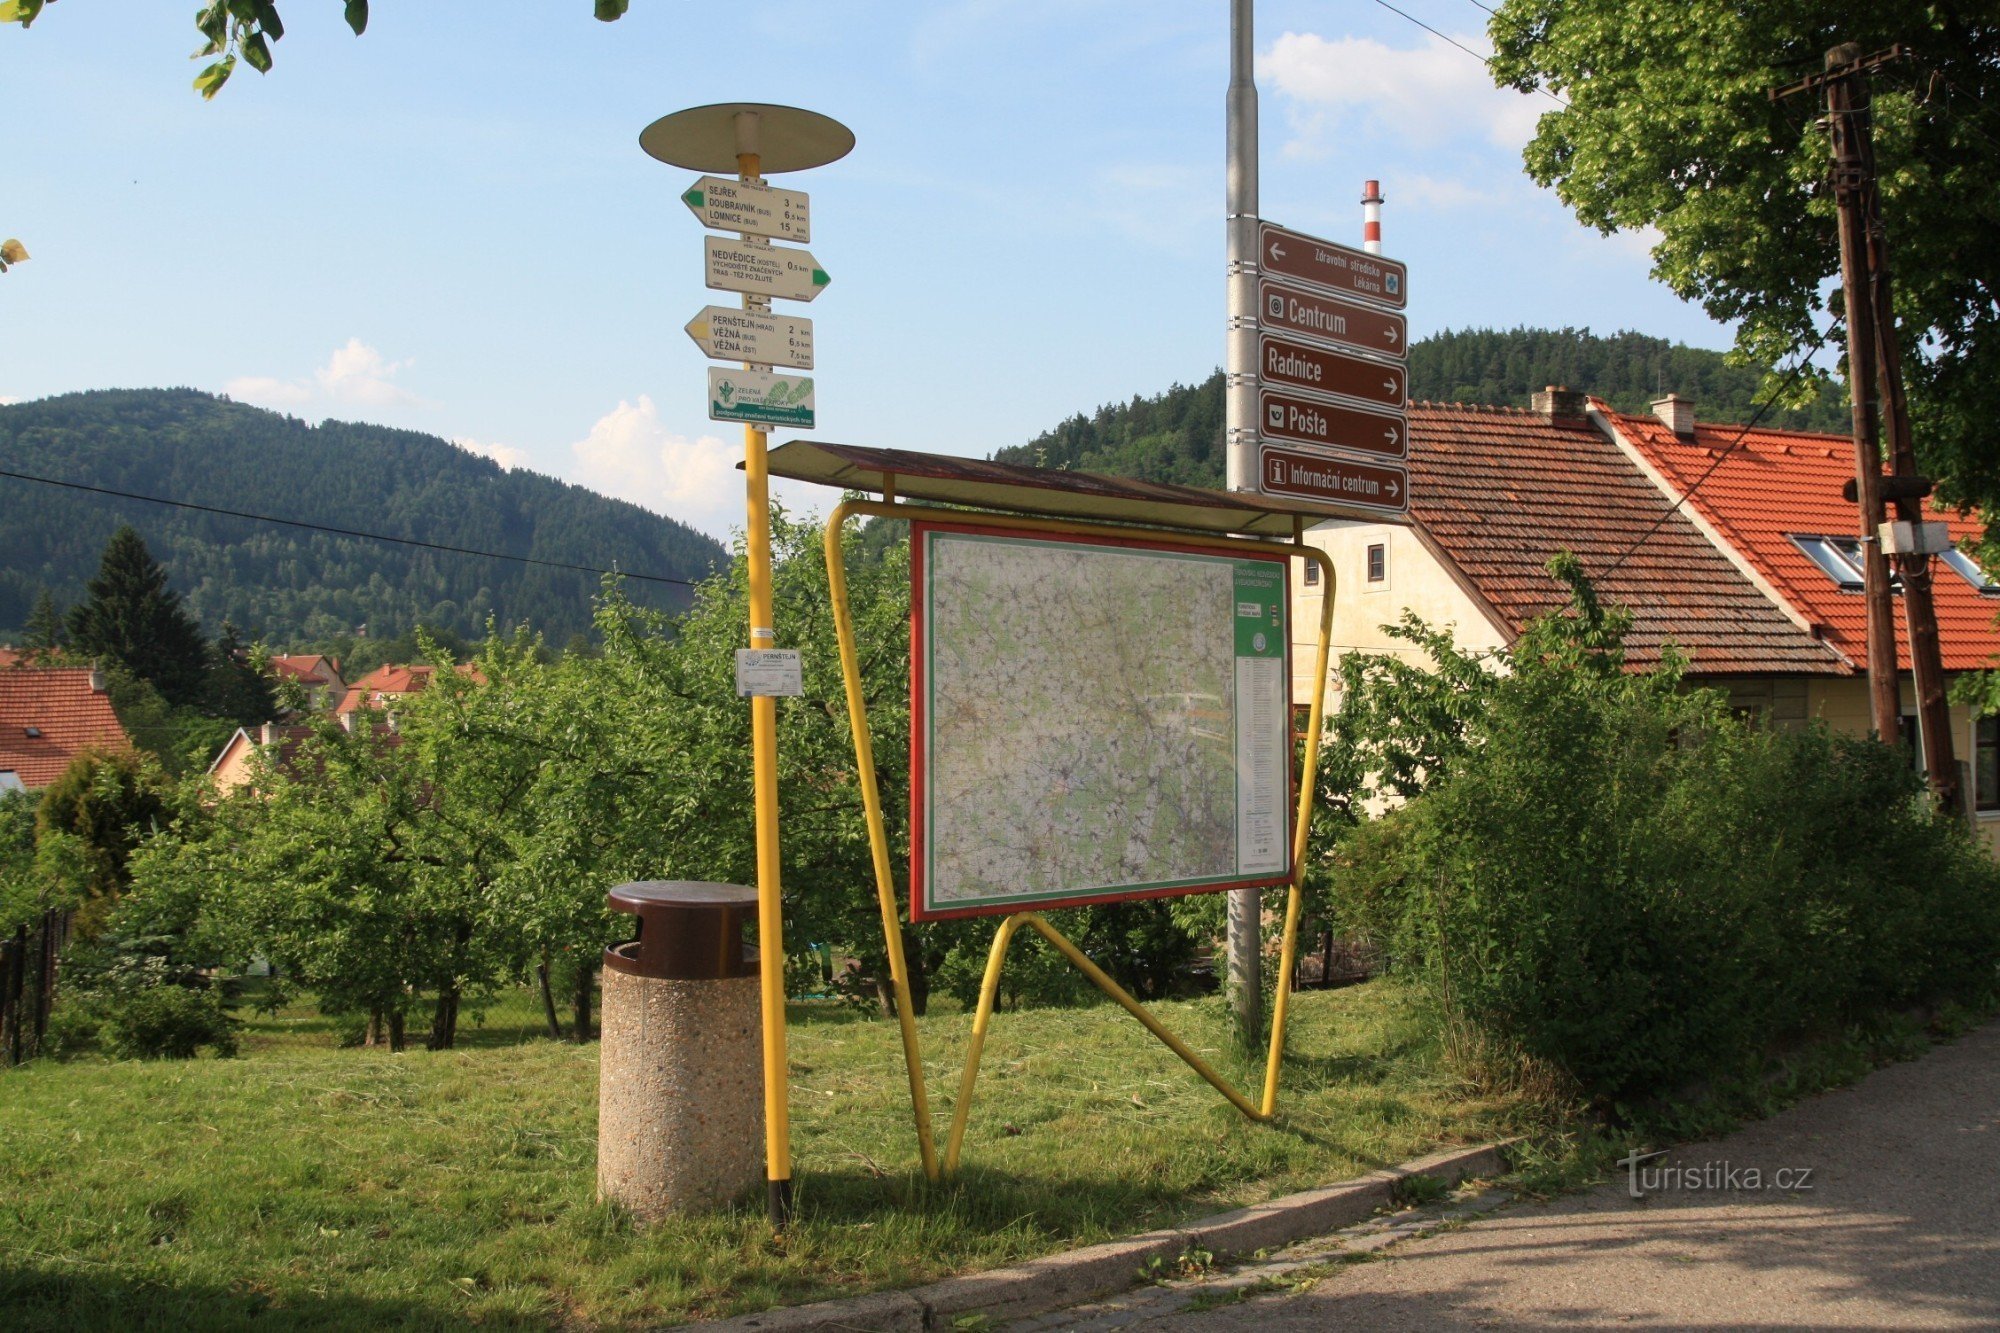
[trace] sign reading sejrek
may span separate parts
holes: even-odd
[[[1364,506],[1398,514],[1408,512],[1408,481],[1405,469],[1265,445],[1259,453],[1260,488],[1266,493],[1351,506]]]
[[[1259,278],[1259,325],[1266,329],[1297,334],[1402,360],[1406,354],[1407,321],[1403,317],[1359,302],[1324,295],[1266,278]]]
[[[1407,455],[1404,417],[1267,389],[1259,393],[1258,424],[1260,436],[1327,448],[1334,448],[1398,459]]]
[[[1260,226],[1260,265],[1261,271],[1309,282],[1340,294],[1356,296],[1401,310],[1407,302],[1407,270],[1404,264],[1262,222]]]
[[[810,241],[809,197],[803,192],[785,190],[758,183],[704,175],[682,194],[682,199],[706,227],[799,242]]]
[[[1296,387],[1317,393],[1342,395],[1400,410],[1406,400],[1407,378],[1403,367],[1336,350],[1319,348],[1304,342],[1264,334],[1259,341],[1259,379],[1264,384]]]

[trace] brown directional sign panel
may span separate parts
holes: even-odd
[[[1401,410],[1406,400],[1407,381],[1405,367],[1277,336],[1263,335],[1259,342],[1259,379],[1262,384],[1300,388],[1320,394],[1337,394]]]
[[[1356,301],[1319,294],[1303,287],[1287,285],[1267,278],[1259,280],[1259,324],[1265,329],[1355,348],[1400,360],[1406,357],[1407,323],[1404,317]]]
[[[1261,437],[1394,458],[1406,456],[1406,428],[1403,416],[1317,399],[1267,388],[1259,393],[1258,433]]]
[[[1348,506],[1360,506],[1396,514],[1406,514],[1409,506],[1408,473],[1402,468],[1264,445],[1259,458],[1261,489],[1266,493]]]
[[[1407,270],[1404,264],[1264,222],[1260,227],[1260,268],[1262,272],[1312,283],[1335,294],[1356,297],[1401,310],[1407,303]]]

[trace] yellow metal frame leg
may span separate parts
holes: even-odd
[[[1325,554],[1299,540],[1290,544],[1265,541],[942,509],[914,505],[846,500],[829,517],[824,538],[829,588],[884,933],[923,1168],[931,1181],[957,1170],[980,1063],[1007,951],[1020,926],[1028,925],[1254,1122],[1269,1122],[1275,1115],[1302,902],[1302,889],[1329,658],[1335,594],[1335,571]],[[1007,916],[997,931],[988,958],[942,1164],[937,1155],[910,995],[899,908],[847,592],[843,539],[845,524],[854,516],[978,524],[1022,531],[1148,539],[1170,535],[1174,541],[1232,553],[1263,549],[1309,560],[1320,566],[1323,590],[1312,693],[1300,780],[1291,877],[1280,954],[1280,968],[1261,1103],[1252,1103],[1038,913],[1024,912]]]

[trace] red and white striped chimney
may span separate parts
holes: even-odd
[[[1381,208],[1383,201],[1378,180],[1367,180],[1364,185],[1364,195],[1361,201],[1364,209],[1364,249],[1371,254],[1382,253],[1381,228]]]

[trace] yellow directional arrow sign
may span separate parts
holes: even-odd
[[[705,282],[709,288],[811,302],[831,280],[809,251],[709,236],[705,240]]]
[[[710,305],[685,326],[686,331],[710,358],[767,366],[783,366],[805,369],[813,368],[813,323],[808,319]]]

